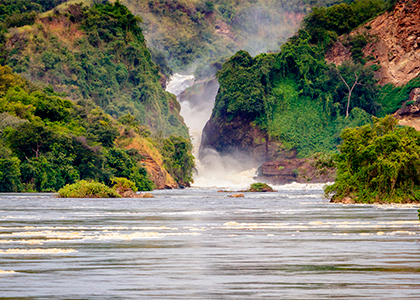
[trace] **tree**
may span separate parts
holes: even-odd
[[[340,152],[335,158],[338,170],[337,177],[334,184],[325,189],[326,194],[334,194],[333,199],[337,201],[347,197],[356,202],[399,202],[420,201],[420,133],[411,127],[397,127],[398,121],[391,116],[387,116],[381,119],[373,117],[373,124],[344,130],[341,137],[343,141],[339,148]]]
[[[192,172],[194,167],[194,158],[191,153],[192,147],[191,142],[187,139],[180,136],[176,137],[175,136],[171,136],[163,141],[163,147],[164,161],[165,167],[168,171],[181,186],[189,186],[189,182],[193,182],[193,176]]]
[[[333,91],[334,102],[338,102],[342,108],[341,112],[347,117],[348,117],[351,110],[356,107],[362,108],[367,112],[374,115],[379,111],[380,107],[376,100],[379,93],[379,88],[372,69],[359,64],[355,64],[346,60],[342,65],[338,66],[330,65],[326,75],[327,75],[329,84],[323,87]]]
[[[349,113],[350,101],[352,93],[356,85],[362,85],[359,81],[360,73],[359,73],[355,70],[353,71],[354,75],[354,80],[353,84],[349,83],[351,84],[351,88],[348,82],[343,78],[338,69],[335,69],[338,75],[342,81],[346,86],[348,90],[348,97],[346,111],[346,118],[348,117]]]
[[[0,192],[16,192],[20,191],[21,187],[20,175],[20,161],[17,157],[13,157],[11,151],[4,146],[0,139]]]
[[[43,151],[48,151],[53,142],[54,142],[55,136],[54,132],[49,128],[39,124],[34,124],[27,122],[25,122],[18,127],[18,129],[6,128],[6,141],[10,146],[18,155],[21,160],[31,158],[29,157],[35,156],[37,159]]]

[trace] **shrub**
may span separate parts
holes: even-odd
[[[94,181],[82,180],[70,185],[68,184],[59,190],[58,193],[59,197],[64,198],[119,198],[121,197],[114,189],[107,186],[105,184]]]
[[[114,184],[113,188],[120,193],[127,192],[125,191],[132,190],[133,192],[137,192],[138,188],[137,190],[136,184],[132,181],[122,177],[114,177],[116,178],[111,178],[111,182]]]
[[[274,190],[268,185],[264,183],[253,183],[255,184],[251,184],[250,189],[246,192],[274,192]]]
[[[333,185],[326,187],[325,191],[327,195],[334,194],[332,201],[340,201],[346,198],[350,198],[354,201],[367,203],[380,202],[390,202],[403,203],[415,201],[420,201],[420,179],[418,175],[420,171],[420,133],[411,127],[397,127],[398,122],[391,115],[381,119],[373,118],[373,124],[351,129],[344,130],[341,136],[343,141],[339,149],[341,153],[336,156],[337,169],[337,179]]]

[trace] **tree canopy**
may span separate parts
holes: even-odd
[[[381,119],[374,118],[373,123],[362,127],[345,129],[341,136],[343,141],[339,148],[341,152],[335,157],[338,170],[337,178],[334,184],[325,188],[326,194],[332,194],[333,200],[338,201],[348,197],[355,202],[396,202],[403,203],[420,200],[420,163],[419,159],[420,147],[420,133],[411,127],[403,127],[397,126],[398,121],[391,116],[387,116]]]

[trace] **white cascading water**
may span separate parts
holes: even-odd
[[[206,123],[210,119],[213,105],[195,107],[187,101],[180,101],[181,109],[180,113],[189,129],[190,135],[192,139],[193,147],[193,153],[196,158],[196,167],[198,172],[194,177],[193,187],[208,188],[220,188],[239,189],[248,188],[251,183],[255,183],[254,176],[257,169],[253,169],[240,172],[236,171],[240,168],[235,168],[231,160],[227,161],[214,152],[211,158],[211,169],[202,165],[198,159],[198,152],[200,145],[202,131]],[[183,75],[175,73],[171,78],[167,86],[166,91],[174,94],[179,100],[179,95],[189,87],[194,84],[194,75]]]

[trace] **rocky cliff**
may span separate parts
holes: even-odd
[[[165,189],[178,188],[179,186],[176,182],[174,178],[169,174],[163,166],[163,157],[156,148],[147,139],[139,137],[135,137],[128,140],[120,138],[117,142],[118,146],[119,146],[128,150],[131,149],[135,149],[139,151],[143,158],[141,161],[142,165],[147,171],[151,179],[154,183],[156,185],[156,189]]]
[[[272,160],[264,163],[257,169],[257,180],[260,181],[276,185],[295,182],[304,183],[316,183],[333,182],[336,175],[336,171],[331,160],[329,162],[319,158],[313,158],[311,159],[294,159]]]
[[[228,156],[236,160],[242,165],[244,169],[249,168],[257,167],[268,160],[273,159],[291,159],[296,158],[296,151],[289,151],[284,148],[280,142],[270,140],[269,135],[264,131],[247,119],[240,116],[236,116],[230,121],[226,120],[210,119],[204,127],[202,137],[199,156],[200,160],[206,156],[206,150],[211,149],[215,150],[222,156]]]
[[[364,24],[357,29],[351,32],[350,37],[362,34],[366,36],[370,41],[363,49],[363,53],[365,58],[369,59],[366,65],[378,64],[380,67],[376,72],[376,77],[381,85],[392,83],[397,86],[404,85],[420,74],[420,1],[399,1],[392,11],[386,12],[373,20]],[[342,36],[330,50],[326,56],[326,60],[331,63],[338,65],[351,59],[350,48],[343,45],[346,36]]]

